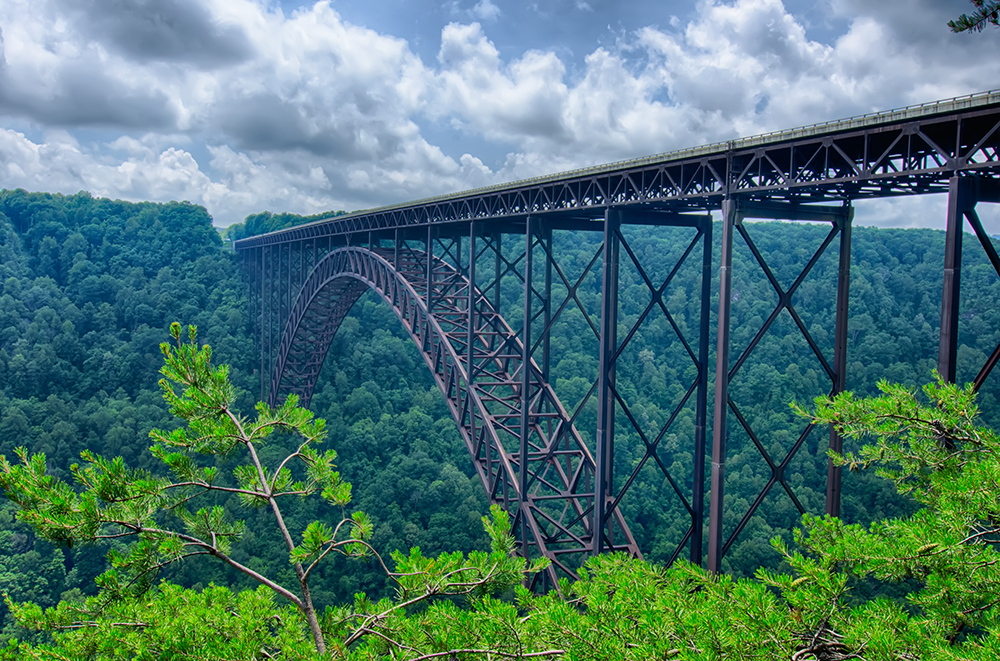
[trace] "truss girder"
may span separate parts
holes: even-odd
[[[768,449],[731,395],[730,384],[783,312],[789,315],[797,332],[804,340],[831,383],[829,394],[834,395],[844,390],[845,381],[851,222],[853,218],[853,208],[802,209],[798,207],[758,206],[739,200],[730,200],[724,205],[716,382],[715,422],[713,428],[713,454],[710,499],[708,565],[711,570],[719,571],[723,557],[758,511],[773,488],[781,487],[800,514],[808,512],[785,475],[785,471],[802,448],[814,428],[806,423],[794,443],[778,457]],[[775,307],[734,363],[730,364],[729,355],[730,310],[732,299],[732,263],[733,241],[735,234],[740,236],[778,298]],[[800,270],[790,286],[784,287],[755,243],[743,222],[744,218],[795,218],[806,220],[825,220],[831,223],[830,231]],[[795,293],[837,237],[840,237],[835,329],[834,354],[831,361],[817,343],[796,310],[793,300]],[[729,411],[743,430],[769,469],[771,475],[728,535],[724,535],[724,482],[727,453]],[[830,463],[828,467],[827,513],[839,514],[840,475]],[[840,437],[831,429],[830,447],[837,451],[841,450]]]
[[[293,392],[307,405],[330,344],[352,305],[367,289],[374,289],[393,309],[421,352],[447,402],[491,502],[500,504],[511,514],[524,557],[547,556],[552,562],[548,578],[553,584],[560,576],[573,575],[580,559],[593,553],[592,516],[594,502],[595,460],[535,360],[524,361],[523,342],[478,288],[470,290],[470,281],[454,266],[435,256],[428,269],[427,253],[407,246],[400,250],[354,247],[338,248],[326,254],[309,272],[290,311],[277,352],[269,396],[272,403]],[[613,549],[640,554],[622,515],[616,509],[606,524],[616,532]]]
[[[708,354],[703,342],[696,352],[679,331],[662,299],[663,283],[651,281],[619,230],[622,225],[687,226],[710,232],[712,226],[696,219],[707,211],[723,210],[712,458],[708,520],[707,562],[713,570],[773,489],[783,491],[799,511],[805,509],[783,473],[807,440],[808,429],[778,455],[770,453],[728,393],[729,385],[779,315],[787,315],[831,382],[831,394],[845,390],[851,223],[846,211],[854,200],[942,192],[950,193],[938,372],[954,380],[963,225],[967,220],[999,274],[1000,260],[976,213],[976,202],[1000,203],[1000,92],[994,92],[539,178],[337,217],[237,242],[236,248],[251,280],[251,304],[259,313],[258,335],[262,395],[296,393],[307,403],[336,330],[358,297],[371,287],[390,303],[419,347],[447,401],[490,499],[511,511],[525,557],[548,556],[554,563],[548,579],[571,573],[583,557],[601,549],[639,552],[617,507],[637,472],[615,485],[607,468],[613,465],[614,411],[620,410],[619,424],[633,426],[646,448],[646,464],[655,463],[661,429],[644,433],[615,384],[615,365],[636,328],[623,326],[621,342],[615,335],[617,275],[603,273],[600,328],[584,309],[584,318],[601,345],[600,376],[585,397],[600,401],[595,451],[587,450],[574,426],[580,408],[568,416],[547,382],[550,327],[568,305],[583,307],[575,293],[580,282],[565,277],[551,251],[551,230],[604,231],[603,265],[631,260],[653,299],[645,314],[663,314],[701,374],[679,405],[696,396],[696,410],[704,412]],[[788,289],[782,288],[740,221],[744,217],[832,223],[828,238]],[[744,352],[728,361],[733,237],[744,243],[776,293],[778,305]],[[796,289],[821,254],[840,239],[834,355],[821,352],[791,302]],[[727,417],[744,430],[772,475],[732,531],[723,536],[723,480],[725,476]],[[525,326],[516,332],[499,316],[501,281],[508,290],[510,278],[524,288]],[[666,469],[662,471],[693,520],[677,551],[690,540],[694,562],[700,547],[701,491],[686,499]],[[522,235],[540,254],[546,284],[533,283],[530,251],[500,250],[503,235]],[[827,513],[839,514],[840,468],[828,465]],[[998,345],[974,380],[978,389],[1000,359]],[[476,276],[476,260],[496,256],[493,270]],[[566,289],[565,300],[551,300],[550,278]],[[708,423],[701,412],[695,433],[703,436]],[[841,440],[831,429],[830,448],[839,452]],[[462,236],[472,240],[463,268]],[[704,271],[707,275],[712,255],[706,251]]]
[[[1000,171],[1000,91],[850,120],[747,138],[676,152],[341,216],[237,242],[238,249],[333,235],[345,235],[398,228],[591,210],[598,218],[607,206],[650,205],[680,212],[719,209],[726,194],[742,194],[749,199],[813,202],[947,192],[949,179],[958,173],[995,173]]]

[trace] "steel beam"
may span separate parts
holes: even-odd
[[[717,340],[717,356],[712,458],[710,484],[709,533],[707,556],[707,568],[713,572],[720,572],[723,546],[723,505],[727,432],[731,303],[732,293],[732,259],[733,239],[736,223],[743,221],[739,217],[735,199],[729,198],[722,204],[722,227],[720,265],[720,285]]]
[[[258,340],[260,347],[260,396],[258,401],[267,401],[265,389],[266,387],[266,380],[269,376],[269,372],[265,369],[266,357],[264,338],[265,320],[265,298],[268,292],[267,287],[268,281],[266,277],[265,264],[265,252],[268,248],[262,245],[259,249],[260,264],[259,267],[259,276],[261,280],[259,297],[260,313],[258,328]],[[267,351],[271,350],[268,346]]]
[[[962,239],[965,213],[976,205],[975,192],[976,181],[970,178],[954,176],[949,182],[949,187],[941,315],[938,367],[938,373],[946,382],[955,383],[956,377],[956,361],[958,342],[958,330],[960,295],[960,281],[962,257]]]
[[[500,284],[502,276],[502,234],[498,233],[495,236],[494,246],[495,245],[494,261],[493,300],[493,306],[495,310],[501,311],[501,288]]]
[[[614,542],[607,539],[609,514],[608,507],[613,491],[614,427],[615,401],[613,391],[615,376],[615,356],[617,341],[619,242],[618,231],[621,221],[621,212],[612,208],[607,208],[605,218],[603,253],[601,325],[597,406],[596,452],[595,489],[593,533],[593,551],[595,555],[604,551],[606,544]]]
[[[710,310],[712,273],[713,231],[713,219],[710,214],[703,218],[701,227],[703,248],[699,342],[698,388],[696,396],[695,439],[695,447],[692,471],[692,531],[690,555],[691,563],[702,565],[704,549],[703,537],[704,515],[704,502],[707,404],[710,330]]]
[[[729,194],[739,194],[758,201],[822,202],[946,192],[948,179],[957,173],[993,176],[1000,172],[1000,90],[987,93],[821,125],[770,133],[669,153],[340,216],[237,242],[237,250],[274,242],[297,241],[312,236],[437,225],[462,234],[461,223],[473,220],[518,220],[529,214],[588,219],[597,218],[606,206],[630,206],[640,211],[655,209],[684,214],[716,209]]]
[[[853,214],[853,207],[846,214],[836,221],[840,229],[839,257],[833,365],[834,375],[831,395],[836,395],[846,390],[847,344],[848,339],[849,293],[851,258],[851,237]],[[828,459],[826,505],[826,514],[840,517],[842,471],[842,467],[834,464],[832,459]],[[843,439],[832,424],[830,430],[830,449],[838,454],[842,453]]]
[[[267,349],[268,359],[267,378],[270,377],[273,367],[274,356],[273,325],[273,318],[274,298],[275,292],[280,286],[280,282],[275,282],[275,267],[274,258],[275,246],[269,246],[267,251],[268,273],[268,281],[269,283],[267,301]],[[273,404],[272,398],[274,394],[268,390],[267,395],[268,401]]]
[[[426,302],[428,313],[432,313],[434,304],[433,287],[434,251],[433,240],[433,227],[428,225],[426,229],[426,234],[425,251],[427,256],[426,265]]]
[[[543,382],[548,383],[550,374],[550,358],[551,334],[550,329],[552,318],[552,305],[551,298],[553,278],[553,256],[552,229],[548,223],[541,222],[541,240],[545,257],[544,266],[544,288],[541,302],[542,308],[542,325],[543,329],[542,346],[541,377]]]
[[[524,317],[522,333],[522,347],[520,383],[520,421],[518,463],[518,474],[520,501],[518,507],[518,519],[521,529],[518,539],[525,545],[523,549],[524,555],[528,557],[527,541],[529,537],[528,524],[529,513],[527,502],[529,482],[529,443],[531,432],[531,361],[533,298],[533,260],[536,220],[529,216],[526,221],[525,242],[524,290]]]
[[[470,223],[469,232],[469,263],[467,276],[469,284],[467,293],[468,297],[467,312],[468,317],[466,364],[467,377],[470,388],[475,379],[474,360],[474,346],[477,338],[476,333],[478,326],[476,318],[476,276],[477,246],[477,223]]]
[[[975,207],[965,212],[966,218],[972,227],[997,275],[1000,276],[1000,258],[994,245],[992,239],[983,227]],[[984,180],[976,178],[976,202],[988,202],[995,203],[1000,202],[1000,180]],[[977,392],[1000,359],[1000,343],[993,351],[987,361],[981,368],[974,380],[974,390]]]

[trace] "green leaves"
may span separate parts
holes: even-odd
[[[948,22],[948,27],[954,32],[981,32],[987,24],[1000,25],[1000,3],[995,0],[970,0],[977,10],[970,15],[962,14],[956,19]]]
[[[53,631],[54,642],[36,647],[21,645],[10,651],[0,651],[0,660],[43,659],[47,661],[66,659],[134,659],[138,661],[157,661],[161,659],[183,659],[187,661],[215,661],[219,659],[282,659],[286,661],[306,661],[316,658],[314,647],[298,613],[276,602],[273,592],[264,587],[237,593],[214,584],[199,592],[162,583],[152,587],[142,599],[107,604],[91,597],[81,604],[61,602],[57,608],[43,610],[37,607],[9,604],[19,621]]]
[[[833,458],[841,464],[879,467],[879,472],[893,480],[901,492],[910,493],[925,506],[911,517],[878,522],[866,528],[827,518],[804,517],[804,531],[797,535],[797,541],[824,564],[828,584],[841,575],[833,574],[835,568],[857,577],[872,577],[881,581],[916,581],[918,587],[908,595],[913,614],[893,613],[885,603],[865,606],[896,622],[886,632],[869,631],[871,636],[897,636],[918,631],[921,643],[898,643],[920,650],[949,645],[962,631],[979,628],[988,631],[996,627],[996,606],[1000,601],[1000,557],[995,548],[1000,539],[1000,438],[991,430],[977,425],[978,410],[972,385],[962,388],[939,381],[923,387],[921,400],[915,391],[883,382],[878,385],[883,395],[859,401],[848,394],[818,401],[814,421],[834,423],[844,435],[869,441],[858,453]],[[810,564],[783,551],[798,571]],[[973,637],[965,645],[973,651],[981,645]]]
[[[277,410],[258,403],[256,419],[246,419],[231,409],[236,396],[225,366],[213,367],[211,347],[198,345],[196,328],[190,325],[185,336],[179,323],[170,325],[171,342],[160,345],[164,360],[160,385],[171,412],[186,424],[172,431],[153,430],[151,454],[163,464],[163,475],[129,468],[121,457],[109,459],[87,451],[81,454],[84,464],[70,467],[77,488],[47,474],[45,455],[18,450],[19,463],[15,465],[0,457],[0,485],[21,508],[19,517],[51,541],[68,544],[109,540],[131,540],[130,545],[111,549],[107,555],[113,568],[97,580],[105,603],[138,598],[151,588],[161,567],[194,555],[212,555],[292,602],[310,624],[317,652],[325,649],[308,588],[309,571],[332,549],[348,555],[365,555],[370,549],[365,542],[372,534],[372,523],[363,513],[344,514],[335,527],[317,520],[304,527],[301,544],[296,547],[278,501],[290,497],[303,498],[320,491],[323,498],[343,509],[350,503],[351,487],[335,469],[336,453],[331,450],[321,453],[311,447],[325,438],[325,426],[291,396]],[[247,523],[228,512],[218,501],[234,494],[247,506],[270,508],[296,570],[297,585],[287,586],[238,562],[229,553],[242,536]],[[255,446],[279,432],[283,439],[299,436],[299,447],[270,467],[261,460]],[[242,461],[232,471],[232,480],[223,478],[218,463],[239,453]]]
[[[295,563],[307,564],[317,559],[321,554],[326,546],[333,541],[334,530],[325,524],[318,522],[311,522],[303,532],[301,544],[293,549],[290,554],[290,562]]]
[[[199,509],[195,514],[191,514],[180,508],[176,512],[177,516],[183,521],[187,533],[192,536],[208,542],[209,547],[222,553],[228,553],[231,543],[242,535],[245,525],[243,521],[229,521],[224,507],[216,505],[211,507]]]

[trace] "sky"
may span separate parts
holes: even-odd
[[[186,200],[206,207],[221,227],[263,210],[309,214],[332,210],[356,210],[918,103],[1000,88],[1000,30],[955,35],[945,23],[973,6],[966,0],[536,0],[530,3],[496,0],[5,0],[0,3],[0,187],[155,201]],[[891,227],[944,226],[943,196],[930,197],[860,203],[856,222]],[[1000,232],[999,210],[980,205],[989,232]]]

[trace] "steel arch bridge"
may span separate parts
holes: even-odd
[[[307,404],[332,340],[352,305],[369,289],[376,291],[393,309],[420,350],[446,400],[489,498],[511,512],[522,555],[553,560],[547,581],[572,573],[585,556],[609,550],[642,552],[620,508],[644,470],[658,474],[689,524],[678,536],[671,559],[688,549],[691,560],[719,571],[722,558],[754,517],[768,518],[763,506],[770,492],[784,492],[800,513],[808,510],[784,472],[810,440],[811,425],[795,431],[795,442],[777,452],[755,433],[729,383],[754,360],[754,351],[782,314],[815,357],[834,394],[845,389],[853,202],[862,199],[944,193],[948,196],[938,368],[943,377],[955,381],[963,230],[966,220],[999,275],[1000,259],[975,210],[979,202],[1000,202],[1000,91],[980,94],[345,215],[239,241],[235,246],[248,276],[257,323],[262,398],[274,403],[294,392]],[[631,360],[637,331],[655,319],[670,331],[690,362],[673,410],[653,429],[635,412],[634,394],[618,384],[618,369]],[[828,223],[830,231],[789,286],[782,283],[754,241],[744,219],[796,220]],[[737,237],[773,288],[777,303],[745,349],[730,356],[733,252]],[[566,408],[552,387],[552,343],[566,318],[575,314],[591,344],[597,374],[581,403]],[[723,489],[730,421],[757,447],[771,477],[748,508],[734,516],[726,509]],[[798,288],[835,243],[838,255],[832,352],[821,347],[795,307]],[[697,329],[679,323],[666,293],[682,267],[699,273]],[[603,241],[587,264],[564,264],[554,235],[596,231]],[[662,446],[680,418],[690,413],[693,431],[683,440],[692,457],[685,476],[663,461]],[[678,231],[685,236],[669,254],[649,255],[634,248],[636,231]],[[627,267],[650,300],[639,315],[624,315],[618,299],[621,270]],[[616,462],[615,425],[640,439],[631,464]],[[841,481],[839,468],[827,465],[826,512],[839,514]],[[978,389],[1000,358],[999,345],[974,378]],[[718,273],[718,313],[712,326],[711,282]],[[721,238],[713,243],[712,212],[721,212]],[[587,404],[596,409],[596,422],[582,430]],[[514,289],[521,294],[515,310],[502,303]],[[710,380],[714,380],[714,416],[708,417]],[[831,429],[828,447],[839,451],[842,441]],[[713,371],[709,344],[716,343]]]
[[[304,282],[283,333],[271,393],[298,393],[307,405],[322,365],[314,357],[325,356],[335,333],[353,305],[367,289],[375,290],[391,307],[417,345],[445,399],[491,501],[500,502],[512,516],[526,555],[553,559],[552,579],[558,576],[556,569],[571,575],[591,537],[596,461],[534,359],[524,362],[525,350],[519,337],[469,279],[441,258],[428,259],[426,252],[406,248],[396,251],[365,247],[346,247],[331,250],[314,266]],[[609,548],[639,554],[621,512],[616,512],[608,528],[618,539]]]

